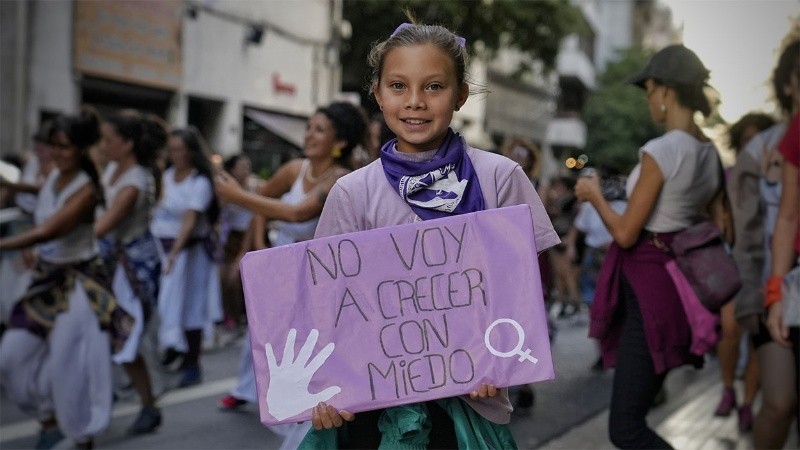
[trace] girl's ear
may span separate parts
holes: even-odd
[[[372,84],[372,89],[373,95],[381,111],[382,111],[382,101],[379,89],[378,83],[376,82]]]
[[[469,94],[469,85],[465,82],[460,85],[457,96],[455,107],[455,111],[459,111],[462,106],[464,105],[468,98]]]

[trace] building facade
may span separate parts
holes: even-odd
[[[76,0],[60,1],[2,1],[4,76],[11,60],[14,69],[5,80],[2,93],[14,98],[12,114],[3,114],[3,152],[19,152],[27,146],[27,137],[45,120],[59,113],[75,113],[84,103],[96,107],[102,114],[129,107],[157,114],[174,126],[194,125],[203,133],[211,150],[224,156],[244,151],[256,159],[256,166],[273,168],[301,148],[306,119],[316,108],[338,96],[341,75],[336,34],[341,20],[341,0],[305,0],[301,9],[291,0],[252,1],[186,0],[147,2],[122,0],[110,2]]]

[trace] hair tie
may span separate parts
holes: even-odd
[[[414,24],[404,22],[398,26],[390,36],[390,38],[395,36],[403,30],[410,27],[414,27]],[[453,33],[455,41],[460,48],[465,48],[466,44],[466,39]]]
[[[395,36],[396,35],[404,29],[408,28],[413,26],[413,24],[405,22],[399,25],[390,36],[390,38]]]

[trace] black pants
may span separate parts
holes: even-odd
[[[646,416],[654,398],[663,385],[666,373],[656,374],[652,358],[647,343],[639,305],[632,288],[623,276],[620,299],[623,310],[623,329],[617,355],[609,419],[609,434],[611,442],[620,449],[671,449],[671,446],[648,426]]]

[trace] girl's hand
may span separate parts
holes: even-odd
[[[789,331],[783,320],[782,313],[782,301],[779,301],[769,306],[768,316],[766,324],[771,336],[772,336],[773,340],[782,346],[790,349],[792,345],[788,339],[789,335]]]
[[[591,202],[596,200],[602,198],[602,194],[599,177],[596,174],[591,176],[585,176],[579,177],[576,183],[574,191],[577,198],[582,201],[587,201]]]
[[[476,399],[491,398],[497,396],[500,390],[496,388],[496,386],[492,384],[481,384],[478,390],[470,392],[470,398],[474,400]]]
[[[220,171],[215,177],[215,188],[217,195],[221,201],[228,202],[238,194],[242,189],[238,182],[228,173],[224,171]]]
[[[336,428],[341,427],[345,421],[352,422],[356,416],[354,414],[344,410],[338,412],[334,407],[322,402],[312,409],[312,426],[317,430]]]

